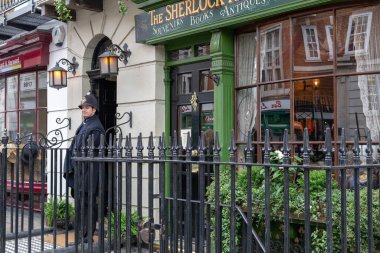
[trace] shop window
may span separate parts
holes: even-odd
[[[249,130],[252,134],[252,139],[254,148],[253,153],[253,162],[257,161],[258,143],[258,134],[257,127],[258,123],[257,116],[257,108],[258,104],[257,93],[257,87],[246,87],[245,86],[257,84],[257,64],[256,49],[257,45],[256,32],[251,32],[238,35],[237,40],[237,57],[237,76],[238,78],[237,87],[245,87],[237,91],[236,108],[237,106],[237,138],[238,146],[237,152],[238,162],[245,162],[246,153],[245,149]]]
[[[237,94],[237,111],[238,137],[238,141],[247,142],[247,136],[248,131],[254,132],[256,128],[255,127],[257,124],[257,88],[255,87],[253,88],[239,90]]]
[[[265,129],[270,129],[270,136],[271,140],[275,142],[282,141],[285,129],[288,129],[290,132],[290,104],[289,89],[278,89],[274,90],[266,88],[265,87],[269,85],[262,85],[260,93],[261,96],[260,101],[261,123],[262,134],[262,140],[264,140],[265,133]],[[275,93],[272,91],[276,91]]]
[[[312,25],[308,25],[310,26],[302,26],[303,38],[305,51],[306,53],[306,60],[312,61],[319,60],[320,60],[320,54],[318,36],[316,26]]]
[[[321,78],[319,79],[308,79],[300,81],[296,81],[294,84],[294,117],[295,122],[294,125],[300,130],[306,128],[308,129],[309,135],[311,141],[324,141],[325,135],[325,130],[327,127],[334,128],[334,103],[333,78]],[[298,134],[299,132],[295,131],[295,140],[300,141],[302,140],[302,135]]]
[[[373,140],[378,140],[380,128],[380,112],[378,107],[380,100],[380,88],[377,84],[380,80],[380,75],[364,75],[362,76],[357,76],[339,77],[337,82],[338,86],[339,99],[338,100],[338,133],[340,134],[343,127],[346,129],[346,133],[349,137],[349,140],[353,138],[355,130],[359,133],[360,140],[366,140],[367,131],[370,129]]]
[[[10,76],[0,79],[0,115],[1,113],[0,130],[7,129],[10,141],[14,141],[19,132],[21,136],[32,133],[36,139],[36,133],[46,134],[46,98],[46,79],[47,75],[46,71],[41,71],[39,72],[29,72]]]
[[[360,54],[367,53],[369,42],[370,33],[372,20],[372,11],[367,13],[357,14],[349,16],[349,23],[347,33],[345,49],[345,54]]]
[[[256,83],[257,79],[257,64],[256,49],[257,45],[256,34],[257,33],[254,32],[250,33],[246,33],[238,35],[237,42],[238,46],[237,59],[237,63],[238,81],[237,86],[241,87],[242,86],[251,85]]]
[[[282,44],[281,37],[282,39],[281,31],[281,26],[276,27],[262,32],[261,36],[260,45],[260,56],[261,62],[260,61],[261,70],[261,82],[269,82],[277,80],[281,80],[283,78],[282,71],[282,65],[281,42]]]
[[[331,25],[326,25],[325,28],[326,32],[326,36],[329,50],[328,52],[329,56],[329,60],[332,60],[333,58],[333,40],[334,42],[333,35],[333,26]]]

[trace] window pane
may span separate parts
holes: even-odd
[[[310,76],[314,76],[320,74],[325,74],[332,73],[333,67],[333,62],[331,61],[332,51],[329,46],[333,41],[328,29],[326,31],[326,26],[333,26],[333,12],[323,12],[295,18],[293,20],[293,43],[294,47],[293,54],[294,62],[293,71],[293,76],[297,77]]]
[[[196,50],[195,53],[196,51],[196,56],[199,56],[210,55],[210,44],[201,44],[203,45],[199,45],[195,46]]]
[[[18,113],[16,112],[8,112],[6,115],[6,128],[8,132],[8,137],[9,135],[10,140],[15,140],[18,132]]]
[[[45,109],[41,109],[39,110],[38,111],[38,132],[46,136],[47,132],[47,110]]]
[[[378,60],[380,56],[379,45],[378,41],[380,24],[376,15],[380,10],[380,5],[375,5],[370,8],[361,8],[359,7],[349,8],[337,11],[337,31],[337,43],[336,47],[337,55],[337,72],[339,73],[362,72],[380,70]]]
[[[260,27],[260,64],[261,82],[267,82],[285,79],[290,76],[290,57],[289,53],[290,47],[289,33],[290,33],[288,21],[284,21],[279,23]]]
[[[338,133],[341,134],[341,129],[345,127],[346,135],[349,140],[353,140],[355,130],[359,132],[360,140],[366,140],[367,131],[371,129],[371,134],[373,141],[379,141],[380,121],[380,88],[378,84],[380,81],[380,75],[365,75],[361,76],[338,77],[338,92],[339,96],[338,103]]]
[[[175,61],[173,60],[179,60],[186,59],[192,57],[192,51],[191,47],[189,47],[187,48],[179,49],[170,51],[169,54],[169,60]]]
[[[261,101],[260,99],[261,116],[262,140],[264,140],[265,133],[265,129],[270,129],[270,136],[272,141],[282,141],[285,128],[286,129],[290,130],[290,110],[289,89],[277,89],[270,86],[265,88],[266,85],[261,85]]]
[[[35,133],[36,119],[35,111],[33,110],[29,110],[25,111],[21,111],[20,114],[20,132],[21,136],[32,133]]]
[[[5,127],[5,113],[0,113],[0,133],[2,137]]]
[[[18,76],[12,76],[7,78],[7,89],[6,102],[7,102],[6,106],[7,110],[13,110],[18,109]]]
[[[334,102],[333,77],[326,77],[328,78],[310,79],[294,82],[294,114],[295,118],[294,125],[295,140],[302,141],[302,134],[304,127],[308,128],[309,138],[312,141],[325,141],[325,136],[324,131],[327,127],[334,128],[333,118],[334,119]]]
[[[246,142],[248,137],[248,131],[251,131],[256,137],[257,135],[256,131],[257,127],[257,88],[255,87],[249,89],[239,90],[237,96],[237,115],[238,137],[238,141]],[[254,139],[257,140],[257,138]]]
[[[5,80],[6,79],[2,78],[0,80],[0,112],[6,111],[5,110]]]
[[[180,95],[185,94],[189,94],[190,92],[190,88],[191,84],[192,74],[190,73],[186,73],[182,74],[179,74],[177,78],[177,94]]]
[[[237,36],[238,44],[238,57],[237,61],[238,67],[237,66],[238,72],[238,86],[241,86],[255,84],[257,80],[256,49],[257,42],[256,39],[256,33],[247,33],[245,34],[241,34]]]
[[[33,73],[29,73],[23,74],[20,75],[20,110],[27,109],[32,109],[36,108],[36,79],[36,74],[34,71]]]
[[[42,71],[38,72],[38,107],[47,107],[47,72],[45,71]]]
[[[200,84],[199,90],[202,91],[212,91],[214,89],[214,85],[211,74],[210,70],[205,70],[200,72],[200,79],[199,86]]]

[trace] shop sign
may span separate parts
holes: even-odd
[[[265,101],[261,102],[261,111],[265,111],[282,110],[289,110],[290,108],[290,101],[288,100],[272,100],[268,101]]]
[[[31,73],[29,73],[21,75],[20,78],[20,89],[22,92],[31,91],[32,91],[36,89],[36,81],[35,72]]]
[[[214,115],[212,114],[205,114],[207,115],[203,115],[203,122],[206,123],[213,123],[214,121]]]
[[[2,73],[18,69],[22,68],[22,61],[21,56],[14,56],[16,57],[12,57],[2,60],[0,60],[0,73]]]
[[[257,13],[264,10],[286,4],[299,1],[300,0],[184,0],[179,2],[175,3],[135,16],[136,30],[136,42],[143,42],[152,39],[166,36],[192,29],[204,27],[210,24],[218,23],[228,21],[232,21],[237,18],[248,14]]]

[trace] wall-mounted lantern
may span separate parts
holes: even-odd
[[[67,87],[67,72],[71,72],[74,76],[76,73],[76,69],[77,69],[79,65],[74,56],[71,63],[68,59],[63,58],[61,59],[56,63],[55,67],[52,68],[48,70],[49,74],[49,86],[53,88],[59,89],[62,88]],[[66,65],[68,66],[67,70],[59,66],[60,62],[62,65]]]
[[[118,75],[118,60],[122,61],[125,65],[128,63],[128,59],[131,55],[131,51],[128,49],[128,45],[124,43],[124,50],[119,47],[118,45],[114,44],[113,44],[108,47],[107,48],[105,52],[98,56],[100,70],[100,74],[104,76]]]

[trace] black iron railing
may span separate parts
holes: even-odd
[[[3,138],[1,181],[1,203],[9,203],[0,207],[0,252],[4,252],[6,246],[12,239],[19,243],[23,237],[27,238],[28,252],[32,252],[32,240],[39,239],[39,251],[54,249],[97,252],[142,252],[144,247],[150,252],[343,252],[376,252],[380,247],[379,158],[380,149],[371,142],[371,134],[367,134],[368,143],[360,145],[357,133],[350,149],[347,146],[343,128],[340,143],[332,143],[330,128],[326,128],[324,148],[324,162],[317,164],[311,163],[308,130],[304,131],[303,149],[298,158],[292,151],[288,134],[285,130],[281,151],[273,151],[268,129],[265,134],[265,140],[260,151],[254,149],[250,133],[246,145],[244,162],[236,162],[236,144],[232,138],[230,147],[220,147],[217,132],[212,146],[206,146],[205,135],[200,136],[199,147],[190,147],[191,139],[188,135],[185,148],[175,132],[173,138],[155,137],[151,134],[148,138],[127,136],[109,137],[107,143],[102,135],[100,145],[95,148],[91,136],[72,159],[76,162],[75,179],[76,191],[72,194],[63,177],[63,166],[67,149],[38,145],[39,157],[33,162],[31,138],[25,145],[29,153],[29,191],[8,186],[7,182],[24,185],[22,166],[20,161],[9,167],[6,160],[7,148],[7,137]],[[38,162],[45,167],[45,177],[41,178],[42,187],[47,187],[46,194],[37,200],[42,212],[32,212],[36,200],[33,196],[34,167]],[[54,215],[49,225],[45,223],[50,213],[46,213],[49,199],[53,201],[52,210],[57,215],[61,199],[65,204],[63,223]],[[93,217],[97,217],[97,226],[93,240],[84,241],[85,233],[91,234],[91,229],[83,225],[86,218],[90,221]],[[84,194],[82,186],[88,184],[90,188],[98,184],[98,192]],[[229,161],[222,161],[220,154],[224,148],[230,148]],[[85,207],[87,202],[91,206],[92,200],[97,203],[97,211]],[[75,207],[75,217],[69,219],[71,202]],[[262,153],[262,162],[253,162],[253,158]],[[14,178],[8,179],[11,166],[16,173]],[[99,175],[99,182],[91,180],[95,172]],[[28,218],[22,226],[17,221],[22,217]],[[349,164],[348,153],[353,156],[353,162]],[[17,155],[21,145],[16,142]],[[88,172],[89,177],[85,178],[81,175]],[[365,153],[359,150],[364,147]]]

